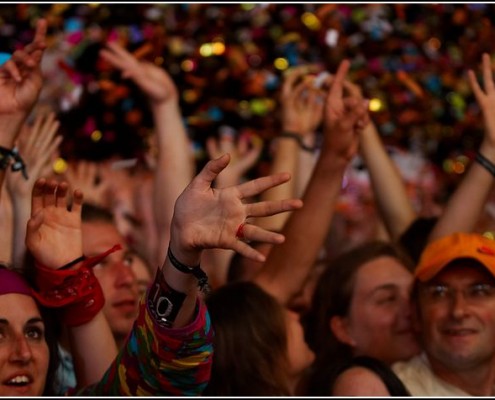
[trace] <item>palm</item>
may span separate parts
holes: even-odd
[[[82,194],[74,192],[74,202],[71,212],[66,208],[67,188],[67,183],[58,184],[54,181],[48,182],[44,179],[40,179],[34,184],[32,202],[32,214],[27,226],[26,243],[28,249],[37,261],[49,268],[57,268],[82,255],[82,240],[80,211],[82,200]]]
[[[41,88],[41,76],[32,76],[30,80],[25,80],[19,84],[15,82],[4,73],[0,73],[0,92],[3,94],[0,97],[0,114],[8,114],[20,112],[28,112],[31,108],[35,101]]]

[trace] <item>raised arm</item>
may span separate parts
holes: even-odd
[[[23,124],[38,98],[42,85],[41,59],[46,46],[45,41],[47,26],[46,20],[40,19],[37,23],[33,41],[21,50],[17,50],[13,53],[11,58],[0,67],[0,147],[6,149],[1,152],[3,160],[13,147]],[[0,191],[3,184],[6,169],[11,162],[3,163],[0,169]]]
[[[182,118],[179,103],[177,88],[168,73],[161,68],[147,61],[141,61],[117,43],[108,43],[107,48],[101,51],[101,56],[122,72],[123,77],[132,79],[148,97],[153,115],[157,137],[158,157],[155,173],[154,192],[154,210],[159,243],[169,243],[170,226],[175,200],[194,176],[195,168],[194,159],[189,140]],[[162,246],[158,246],[156,258],[152,265],[158,265],[164,259],[166,250]]]
[[[243,240],[237,235],[239,226],[249,218],[266,216],[302,207],[302,202],[294,198],[271,202],[244,203],[244,200],[256,195],[269,188],[285,182],[290,178],[288,174],[279,174],[261,178],[224,189],[213,188],[212,183],[229,162],[229,156],[225,155],[217,159],[210,161],[185,189],[176,201],[171,227],[169,251],[162,267],[158,269],[154,282],[141,302],[139,315],[131,332],[117,358],[99,383],[83,390],[78,394],[109,395],[200,395],[209,380],[212,358],[212,336],[211,323],[198,289],[198,281],[195,276],[200,274],[201,255],[204,249],[217,248],[234,250],[248,257],[263,261],[264,257],[250,246],[247,241],[257,241],[280,244],[285,238],[281,234],[267,231],[251,224],[245,226]]]
[[[26,226],[31,214],[31,194],[34,183],[38,178],[51,172],[51,162],[58,150],[58,147],[62,140],[62,136],[56,136],[59,125],[54,113],[50,113],[46,115],[37,115],[32,126],[25,124],[19,136],[16,147],[21,155],[22,153],[26,168],[28,179],[25,179],[21,174],[8,171],[7,178],[7,188],[12,200],[13,210],[14,226],[13,233],[14,237],[13,244],[13,261],[14,265],[19,266],[23,265],[24,258],[26,250],[25,244],[26,230]]]
[[[370,122],[359,134],[360,152],[367,167],[376,203],[386,229],[392,241],[396,241],[399,237],[415,219],[417,215],[407,194],[406,188],[397,166],[395,164],[387,152],[374,123]],[[343,84],[350,95],[359,99],[364,99],[359,86],[347,81]]]
[[[290,182],[272,189],[263,194],[262,198],[266,200],[273,200],[296,196],[297,178],[299,174],[299,165],[300,141],[304,143],[311,136],[322,121],[323,108],[322,93],[317,89],[313,87],[313,83],[306,75],[315,67],[309,66],[300,66],[291,70],[284,78],[280,96],[281,116],[280,114],[282,131],[274,139],[272,145],[272,155],[271,173],[288,172],[294,177]],[[266,229],[281,231],[290,214],[287,213],[264,219],[258,222]]]
[[[431,241],[457,231],[468,232],[472,231],[479,219],[484,206],[493,187],[494,175],[479,163],[475,161],[470,166],[464,177],[450,198],[437,222],[428,238]],[[495,91],[490,56],[485,52],[482,57],[483,89],[479,84],[473,70],[468,70],[468,80],[483,114],[485,129],[484,137],[479,150],[479,154],[495,166],[495,117],[494,113],[495,105]]]
[[[26,246],[37,262],[36,275],[39,290],[42,294],[41,301],[46,306],[60,309],[63,321],[67,325],[78,386],[96,382],[100,379],[117,354],[117,349],[113,335],[101,309],[103,305],[103,294],[96,278],[91,279],[90,271],[86,272],[82,268],[84,261],[77,262],[70,268],[59,269],[82,256],[81,207],[83,198],[82,191],[74,191],[72,208],[68,210],[68,184],[42,178],[35,182],[32,193],[31,208],[31,217],[27,223]],[[61,299],[53,298],[50,294],[52,290],[57,290],[61,293],[71,290],[78,296],[68,296]]]
[[[325,105],[324,124],[324,140],[320,155],[303,197],[304,208],[292,213],[282,231],[287,239],[283,244],[272,247],[264,266],[253,280],[275,297],[283,304],[287,304],[300,289],[315,261],[330,227],[336,201],[340,193],[342,180],[346,167],[356,152],[358,146],[357,133],[368,121],[366,105],[354,98],[343,99],[343,82],[349,67],[349,61],[344,60],[340,65],[328,92]]]

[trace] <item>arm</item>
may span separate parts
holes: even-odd
[[[25,125],[19,136],[17,147],[25,162],[28,175],[27,181],[20,173],[7,172],[7,188],[12,200],[13,208],[14,227],[13,232],[14,237],[13,244],[13,261],[14,265],[19,266],[23,265],[26,250],[25,246],[26,226],[31,214],[31,194],[34,183],[50,166],[50,163],[62,140],[62,136],[56,136],[59,125],[53,112],[45,116],[37,115],[32,127]]]
[[[155,171],[154,192],[154,210],[159,243],[169,243],[170,225],[175,201],[181,192],[191,180],[195,171],[194,159],[185,127],[183,123],[179,105],[177,88],[166,71],[149,62],[139,60],[122,47],[115,43],[109,43],[107,49],[102,50],[101,56],[117,68],[121,70],[124,77],[132,79],[149,98],[157,135],[158,158]],[[164,259],[166,250],[160,245],[157,250],[156,260],[151,265],[157,265]]]
[[[493,187],[493,176],[482,166],[478,162],[473,162],[459,185],[450,198],[444,210],[429,236],[428,242],[457,231],[471,232],[479,218],[484,206]],[[468,70],[468,80],[483,114],[485,127],[485,134],[479,150],[481,154],[495,164],[495,116],[493,112],[495,105],[495,90],[489,54],[484,53],[482,58],[484,90],[480,87],[473,71]]]
[[[156,285],[158,280],[165,281],[168,288],[163,289],[160,296],[168,296],[172,290],[186,295],[175,319],[167,327],[149,313],[155,303],[148,290],[147,300],[142,299],[139,317],[125,345],[100,383],[82,392],[86,394],[141,395],[199,395],[207,384],[211,368],[212,338],[211,325],[203,303],[198,296],[197,282],[194,277],[175,268],[167,256],[162,267],[157,272]],[[203,249],[219,248],[237,251],[247,257],[263,261],[264,257],[247,243],[238,239],[236,233],[238,226],[250,217],[261,217],[295,209],[303,206],[300,200],[284,200],[273,202],[246,203],[242,201],[274,186],[286,182],[289,178],[289,174],[281,174],[260,178],[235,186],[223,189],[212,188],[212,182],[229,163],[229,156],[225,155],[208,163],[179,196],[175,205],[170,234],[170,250],[179,262],[189,266],[199,266]],[[271,243],[279,243],[285,239],[282,235],[251,225],[245,231],[246,240],[253,240]]]
[[[46,20],[41,19],[37,22],[35,35],[33,41],[23,49],[15,51],[10,59],[0,67],[0,146],[10,150],[13,148],[16,139],[25,120],[38,98],[42,85],[41,61],[44,49],[46,48],[45,40],[47,25]],[[0,169],[0,191],[5,177],[5,169]]]
[[[281,93],[281,123],[283,132],[290,132],[299,136],[304,140],[311,135],[321,122],[323,110],[323,101],[318,97],[322,94],[313,87],[313,82],[304,76],[312,67],[300,66],[289,72],[285,77]],[[288,172],[293,176],[297,176],[299,169],[299,156],[300,150],[297,140],[289,137],[279,136],[272,142],[273,154],[271,169],[271,173],[277,173],[283,171]],[[286,184],[270,190],[263,194],[263,199],[271,200],[295,196],[296,183],[295,178]],[[258,222],[267,229],[281,231],[290,214],[280,214]]]
[[[416,213],[408,196],[404,183],[397,167],[386,151],[382,141],[374,123],[370,122],[363,130],[360,134],[360,151],[369,172],[370,179],[377,206],[388,233],[393,241],[396,241],[416,217]],[[363,100],[363,98],[360,88],[347,81],[344,85],[351,95]]]
[[[73,202],[70,212],[67,206],[68,186],[66,182],[59,183],[54,180],[48,181],[42,178],[35,182],[32,193],[31,216],[27,224],[26,245],[36,260],[50,270],[55,270],[82,255],[81,210],[83,198],[82,192],[75,190],[73,196]],[[82,325],[68,327],[69,336],[78,385],[88,384],[99,380],[117,354],[117,349],[113,335],[103,314],[101,308],[92,320]],[[73,266],[74,271],[80,267],[80,263]]]
[[[328,93],[325,107],[324,126],[324,141],[320,156],[303,198],[304,208],[291,214],[282,231],[287,240],[271,250],[264,266],[253,280],[283,304],[287,304],[294,295],[298,292],[309,273],[316,259],[330,227],[335,205],[340,192],[342,179],[347,166],[357,150],[357,131],[367,123],[367,111],[365,105],[354,98],[343,99],[343,80],[349,67],[349,61],[343,61],[340,65]]]

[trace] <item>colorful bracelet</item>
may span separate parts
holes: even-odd
[[[173,266],[178,270],[182,272],[187,274],[191,274],[198,279],[198,285],[200,289],[203,293],[209,293],[210,289],[208,282],[208,277],[205,272],[201,269],[200,265],[195,266],[191,267],[181,263],[173,254],[171,250],[170,246],[169,246],[167,254],[170,261]]]
[[[475,161],[477,162],[487,170],[491,175],[495,177],[495,165],[478,151],[475,157]]]

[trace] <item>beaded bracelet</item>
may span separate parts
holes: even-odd
[[[478,151],[475,157],[475,161],[479,163],[482,166],[491,174],[495,177],[495,165]]]
[[[20,170],[23,176],[27,180],[28,178],[27,172],[26,170],[26,166],[23,160],[19,154],[18,149],[15,147],[11,150],[4,147],[0,146],[0,169],[5,170],[11,165],[11,171],[15,172]],[[13,160],[12,164],[9,163]]]

